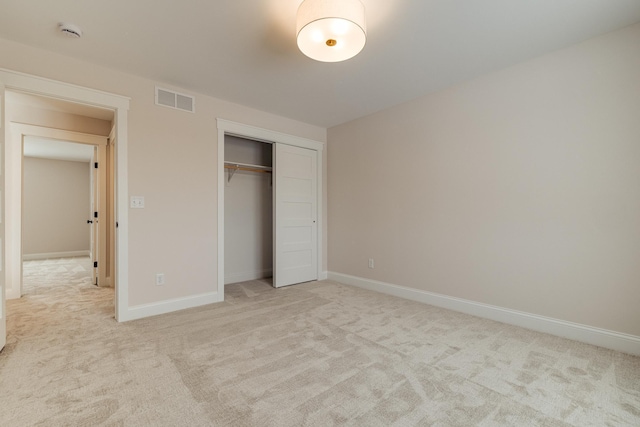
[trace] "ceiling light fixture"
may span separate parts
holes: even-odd
[[[297,10],[297,43],[300,50],[307,56],[315,60],[323,62],[337,62],[346,60],[358,54],[363,48],[366,42],[366,29],[364,5],[358,0],[304,0]]]

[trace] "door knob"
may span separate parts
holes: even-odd
[[[94,222],[91,220],[87,220],[88,225],[89,224],[92,224]]]

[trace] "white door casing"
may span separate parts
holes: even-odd
[[[318,279],[317,256],[318,247],[317,224],[317,152],[313,150],[276,143],[273,148],[274,200],[273,204],[274,210],[274,276],[273,281],[275,288]]]
[[[3,83],[0,80],[0,350],[2,350],[6,344],[7,333],[6,328],[6,315],[5,268],[5,252],[4,248],[5,238],[4,197],[5,192],[4,177],[5,176],[4,169],[5,133],[5,122],[4,118],[5,106],[5,92]]]
[[[115,186],[114,177],[117,176],[115,158],[116,160],[117,141],[116,130],[114,126],[111,131],[109,138],[109,142],[107,146],[107,192],[109,212],[106,219],[109,220],[107,241],[109,242],[109,246],[107,258],[109,262],[108,270],[104,271],[107,276],[107,281],[106,285],[112,287],[116,287],[116,231],[117,203],[117,199],[115,196]]]

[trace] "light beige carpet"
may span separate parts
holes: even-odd
[[[88,259],[67,259],[25,264],[26,296],[8,303],[9,343],[0,356],[0,426],[56,425],[157,426],[297,426],[301,425],[422,426],[640,426],[640,358],[331,282],[310,283],[276,290],[260,280],[226,287],[226,302],[119,325],[113,319],[113,290],[90,285]]]

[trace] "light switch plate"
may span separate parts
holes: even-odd
[[[144,208],[144,196],[131,196],[130,199],[130,207],[133,208]]]

